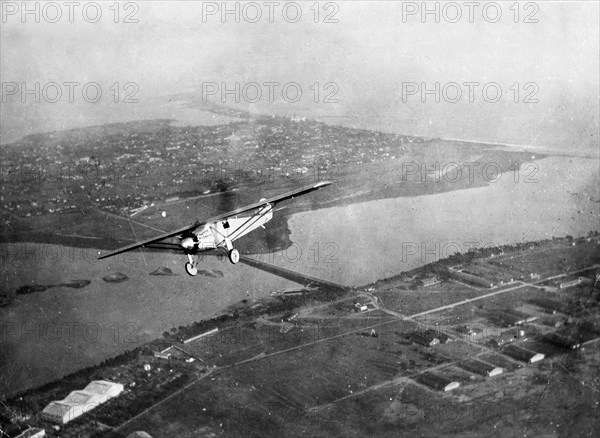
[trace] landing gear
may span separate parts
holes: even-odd
[[[240,256],[239,251],[234,248],[230,239],[226,237],[224,240],[229,255],[229,259],[232,264],[236,264],[239,262]]]
[[[197,264],[198,263],[194,261],[192,255],[188,254],[189,263],[188,261],[185,265],[185,267],[186,273],[191,276],[196,276],[198,271],[196,266]]]
[[[193,265],[191,263],[187,262],[185,265],[185,269],[188,275],[193,276],[197,275],[197,268]]]
[[[236,264],[239,262],[240,256],[239,251],[236,249],[231,249],[229,252],[229,258],[232,264]]]

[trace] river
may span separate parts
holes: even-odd
[[[599,164],[597,159],[565,157],[551,157],[533,162],[537,168],[524,168],[517,174],[513,172],[501,175],[498,181],[482,187],[423,196],[384,199],[296,214],[290,220],[291,238],[295,245],[283,252],[276,253],[271,259],[274,263],[328,280],[347,285],[358,286],[424,265],[457,252],[465,252],[471,247],[510,244],[567,235],[580,236],[600,228]]]

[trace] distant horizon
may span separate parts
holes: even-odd
[[[490,138],[455,138],[417,132],[400,132],[392,129],[392,126],[375,123],[371,125],[367,122],[355,124],[355,118],[350,116],[342,117],[336,117],[337,123],[328,122],[327,117],[319,116],[313,117],[294,113],[293,115],[304,117],[309,120],[334,126],[342,126],[348,128],[366,130],[373,130],[390,134],[409,136],[455,142],[461,142],[474,144],[491,145],[529,150],[554,154],[561,154],[577,156],[592,156],[600,159],[600,149],[596,148],[569,150],[562,151],[547,144],[530,144],[512,143],[502,139],[495,140]],[[107,120],[95,123],[76,125],[59,129],[41,130],[29,133],[13,138],[0,135],[0,145],[5,146],[17,143],[32,135],[50,135],[56,133],[94,128],[116,124],[123,124],[159,120],[169,120],[173,124],[178,124],[178,127],[193,126],[208,126],[221,125],[243,120],[228,116],[218,116],[223,119],[222,123],[187,123],[175,114],[170,114],[163,117],[156,117],[136,118],[129,120]],[[251,112],[251,114],[259,116],[267,116],[271,114],[264,112]],[[208,111],[200,109],[185,109],[187,110],[210,114]],[[293,114],[277,114],[278,117],[289,117]],[[224,105],[217,105],[237,110],[242,109]]]
[[[307,7],[303,21],[291,23],[280,18],[256,23],[224,21],[216,15],[203,20],[201,3],[177,2],[140,2],[136,23],[114,23],[109,9],[98,23],[61,21],[57,23],[21,23],[18,16],[11,16],[0,30],[0,76],[9,89],[3,91],[0,118],[0,144],[7,144],[28,134],[152,118],[170,118],[180,110],[167,103],[169,96],[185,95],[258,113],[296,114],[325,122],[407,135],[541,146],[560,151],[597,151],[600,139],[600,38],[598,2],[541,2],[534,22],[515,22],[508,7],[499,22],[461,20],[457,23],[422,21],[417,17],[403,17],[402,2],[339,2],[335,23],[315,22]],[[36,103],[33,94],[9,88],[18,84],[31,91],[54,83],[62,87],[62,97],[52,104],[56,88],[51,85]],[[95,104],[81,98],[81,90],[89,83],[98,84],[103,98]],[[256,90],[251,86],[246,100],[226,93],[237,85],[243,90],[250,84],[262,85],[262,97],[253,100]],[[283,85],[298,83],[303,94],[298,102],[282,98]],[[499,101],[482,96],[484,87],[491,84],[490,98],[500,89]],[[71,103],[65,83],[78,83]],[[272,97],[264,85],[269,82],[278,84]],[[207,83],[222,89],[203,95]],[[426,93],[438,86],[437,96]],[[462,97],[454,104],[457,93]]]

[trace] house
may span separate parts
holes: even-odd
[[[356,302],[354,305],[354,311],[356,312],[360,312],[367,311],[368,309],[367,305],[363,304],[359,302]]]

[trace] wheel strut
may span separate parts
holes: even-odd
[[[189,262],[186,263],[185,266],[186,273],[191,276],[195,276],[197,273],[197,262],[195,262],[192,255],[191,254],[187,254]]]

